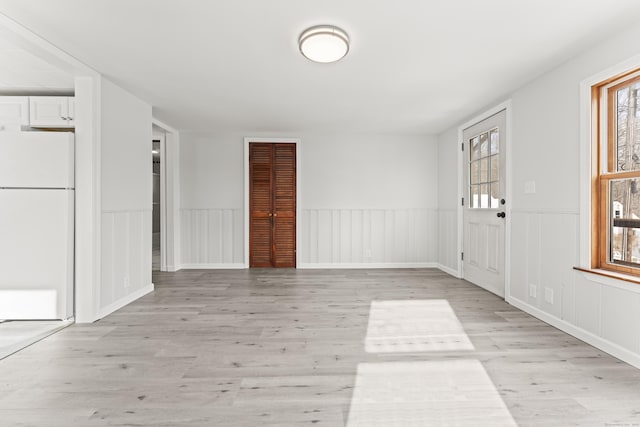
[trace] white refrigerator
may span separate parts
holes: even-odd
[[[45,319],[67,319],[73,316],[74,256],[74,134],[67,132],[0,132],[0,320]]]

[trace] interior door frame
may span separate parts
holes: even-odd
[[[458,228],[457,232],[458,242],[457,246],[458,250],[458,278],[464,278],[464,264],[462,259],[462,255],[464,247],[464,230],[463,226],[464,218],[464,208],[462,205],[462,199],[466,193],[466,183],[464,179],[464,169],[466,165],[464,154],[467,153],[462,151],[461,147],[464,142],[463,134],[464,130],[504,110],[506,114],[506,144],[507,148],[505,177],[506,181],[505,190],[505,195],[507,203],[504,209],[506,214],[505,221],[505,286],[504,293],[506,302],[510,300],[511,254],[510,246],[511,238],[512,191],[512,101],[509,99],[472,118],[458,127],[458,145],[457,150],[458,154],[457,158],[458,172]]]
[[[178,214],[176,201],[180,198],[177,192],[177,155],[178,131],[158,120],[152,117],[152,125],[159,129],[163,134],[161,138],[160,149],[160,157],[161,161],[160,168],[160,226],[161,242],[160,271],[168,271],[172,272],[177,270],[178,246],[175,242],[178,242],[177,234],[179,231],[177,222]]]
[[[301,140],[298,138],[275,138],[253,137],[245,137],[244,140],[244,259],[243,263],[245,268],[249,268],[250,262],[250,193],[249,189],[250,185],[249,143],[279,143],[283,144],[290,143],[296,145],[296,243],[296,268],[300,268],[300,258],[298,250],[301,246],[300,241],[301,199]]]

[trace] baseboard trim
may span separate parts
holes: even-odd
[[[640,354],[635,353],[621,346],[596,335],[577,326],[558,318],[515,298],[511,297],[507,299],[508,303],[557,328],[597,348],[635,367],[640,369]]]
[[[296,268],[303,269],[394,269],[396,268],[400,269],[405,268],[437,268],[437,263],[302,263]]]
[[[452,276],[457,278],[461,278],[461,276],[457,270],[451,268],[437,262],[436,267],[437,268],[446,273]]]
[[[98,315],[96,320],[101,319],[147,294],[154,291],[154,285],[152,282],[151,284],[133,292],[117,301],[103,308],[98,311]]]
[[[249,267],[243,263],[210,263],[206,264],[204,263],[202,264],[184,264],[180,266],[180,269],[245,269]]]

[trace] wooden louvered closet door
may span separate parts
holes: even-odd
[[[251,143],[249,159],[250,169],[250,267],[274,267],[291,268],[296,266],[296,144],[260,143]]]

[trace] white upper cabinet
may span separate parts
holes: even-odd
[[[29,97],[25,96],[4,96],[0,98],[0,131],[5,130],[19,131],[24,126],[29,126]]]
[[[74,117],[75,112],[74,103],[74,98],[66,96],[29,96],[30,114],[30,127],[66,128],[72,128],[75,126]]]

